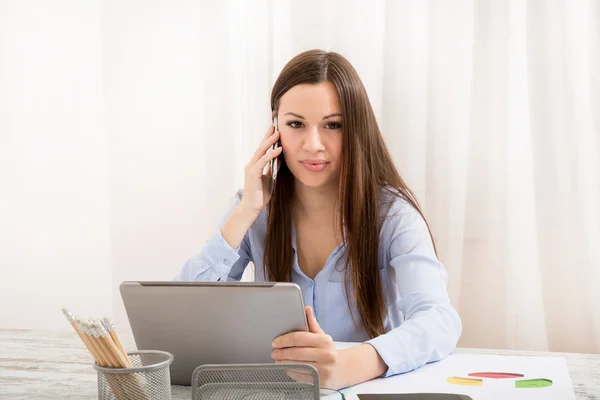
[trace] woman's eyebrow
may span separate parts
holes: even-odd
[[[334,114],[330,114],[323,117],[323,120],[333,117],[338,116],[340,116],[341,118],[342,114],[340,113],[332,113]],[[298,114],[291,112],[289,112],[284,114],[285,115],[291,115],[296,117],[300,119],[305,119],[304,117]]]

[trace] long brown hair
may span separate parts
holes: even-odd
[[[340,100],[343,123],[342,155],[339,188],[339,202],[341,235],[344,239],[346,298],[349,306],[348,290],[351,282],[354,295],[354,302],[365,330],[372,339],[385,332],[384,324],[385,310],[379,271],[379,236],[382,222],[381,191],[385,190],[406,200],[423,216],[417,200],[396,169],[382,137],[366,91],[357,73],[350,63],[338,53],[319,50],[311,50],[299,54],[289,61],[280,74],[274,85],[271,95],[271,108],[274,116],[278,113],[280,98],[294,86],[300,84],[317,84],[328,80],[335,85]],[[274,195],[268,206],[268,222],[264,254],[265,276],[271,281],[283,282],[292,280],[293,251],[292,244],[292,216],[291,207],[294,190],[294,179],[281,156],[281,161]]]

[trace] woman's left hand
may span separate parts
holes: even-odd
[[[324,332],[320,327],[314,315],[311,307],[307,305],[306,310],[309,332],[293,332],[277,337],[273,342],[273,347],[272,358],[278,363],[288,363],[309,364],[315,367],[319,374],[320,382],[320,386],[324,388],[337,389],[339,382],[339,358],[332,337]]]

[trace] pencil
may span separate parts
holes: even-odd
[[[93,333],[88,323],[85,321],[80,320],[78,323],[85,334],[91,346],[94,350],[98,356],[98,365],[104,367],[114,367],[115,365],[113,364]]]
[[[91,333],[94,337],[98,345],[102,350],[110,364],[109,366],[113,368],[121,368],[125,367],[125,366],[113,351],[113,350],[104,339],[95,321],[89,320],[87,323]]]
[[[102,323],[98,321],[94,321],[94,327],[99,335],[100,339],[104,344],[108,350],[107,350],[117,361],[120,366],[124,368],[130,368],[131,364],[129,359],[124,351],[121,352],[106,329]]]
[[[82,333],[85,341],[89,343],[90,347],[97,357],[96,361],[97,365],[104,367],[112,367],[114,364],[110,362],[108,356],[105,352],[95,336],[89,324],[81,320],[76,320],[75,322]],[[118,377],[108,374],[103,374],[112,392],[118,400],[129,400],[122,386]]]
[[[107,317],[99,319],[90,319],[86,321],[78,318],[67,308],[62,308],[62,312],[93,358],[97,366],[105,368],[123,369],[132,367],[132,363],[116,331],[113,321]],[[107,383],[111,392],[117,400],[145,400],[149,399],[145,376],[124,371],[120,373],[114,373],[106,372],[102,373],[103,381]]]
[[[113,322],[110,318],[106,317],[104,317],[102,321],[105,327],[109,333],[111,337],[121,352],[126,355],[127,353],[124,348],[117,334],[115,326]]]
[[[71,311],[63,307],[62,311],[66,318],[80,338],[96,362],[99,361],[97,352],[93,347],[88,338],[78,325],[75,317]]]
[[[121,383],[126,390],[129,400],[144,400],[148,398],[148,395],[146,389],[146,380],[144,376],[134,374],[120,375]],[[112,336],[105,327],[104,321],[95,321],[95,328],[97,329],[101,339],[114,355],[125,368],[131,368],[132,366],[130,361],[125,351],[121,351],[115,343]]]

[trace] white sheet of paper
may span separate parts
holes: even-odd
[[[358,399],[357,394],[366,393],[448,393],[469,395],[474,400],[576,400],[566,362],[563,358],[551,357],[536,357],[466,354],[452,354],[440,362],[430,364],[409,373],[371,381],[343,390],[348,400]],[[524,374],[523,378],[498,379],[482,378],[482,386],[467,386],[448,383],[447,379],[454,376],[469,378],[469,373],[477,372],[499,372]],[[535,379],[544,378],[552,380],[552,386],[541,388],[515,388],[515,381],[522,379]],[[337,343],[338,349],[352,346],[352,344]]]

